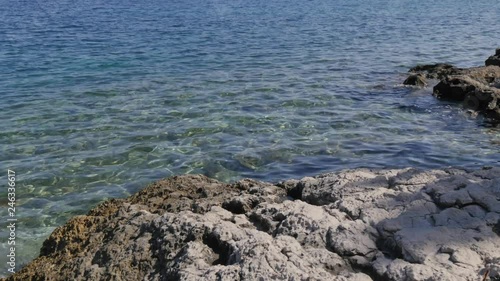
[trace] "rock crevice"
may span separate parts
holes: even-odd
[[[500,120],[500,49],[497,49],[494,55],[488,58],[483,67],[462,68],[458,68],[448,64],[420,65],[410,69],[410,76],[405,80],[403,84],[423,87],[428,84],[427,79],[438,79],[439,81],[433,88],[433,94],[439,99],[458,102],[462,102],[465,107],[470,110],[481,113],[495,120]]]
[[[500,280],[500,168],[488,168],[471,171],[459,169],[431,170],[426,171],[408,168],[392,170],[354,169],[274,184],[246,179],[233,184],[226,184],[198,175],[178,176],[156,182],[129,198],[110,200],[99,205],[84,216],[78,216],[54,231],[44,244],[39,257],[6,280],[359,280],[459,281],[478,280]]]

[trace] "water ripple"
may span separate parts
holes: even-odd
[[[389,4],[385,1],[335,1],[319,0],[287,2],[281,1],[157,1],[46,1],[6,1],[0,8],[0,93],[2,99],[0,142],[0,169],[15,169],[19,175],[20,241],[24,246],[19,255],[22,264],[37,254],[42,241],[52,229],[74,215],[85,213],[90,207],[107,198],[127,196],[153,180],[175,174],[200,173],[225,181],[248,177],[272,181],[353,167],[393,167],[414,166],[427,168],[451,165],[476,166],[499,163],[500,132],[497,125],[481,118],[472,119],[460,106],[435,100],[428,89],[418,90],[399,86],[408,68],[418,63],[448,62],[464,67],[482,64],[496,46],[498,4],[495,0],[468,1],[402,1]],[[5,207],[0,216],[5,219]]]

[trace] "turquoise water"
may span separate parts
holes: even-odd
[[[27,262],[37,255],[42,242],[52,230],[73,215],[86,213],[92,206],[107,198],[129,196],[149,182],[176,174],[200,173],[226,181],[249,177],[272,181],[355,167],[423,167],[499,165],[500,129],[482,118],[471,118],[461,106],[437,101],[430,95],[431,88],[420,90],[400,86],[406,71],[417,63],[449,62],[463,67],[479,65],[500,46],[497,27],[500,4],[497,0],[459,1],[362,0],[252,1],[191,0],[183,1],[69,1],[0,1],[0,127],[0,168],[5,186],[7,168],[17,172],[18,264]],[[5,188],[1,192],[0,217],[4,223],[7,218],[7,197]],[[5,251],[7,233],[2,230],[0,250]],[[6,257],[1,254],[0,264],[5,265]]]

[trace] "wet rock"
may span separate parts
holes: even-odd
[[[410,73],[420,74],[429,79],[441,79],[446,76],[449,75],[453,75],[459,73],[460,69],[459,68],[455,68],[453,65],[441,63],[437,63],[439,64],[418,65],[414,67],[409,70]]]
[[[493,280],[498,277],[500,265],[500,168],[491,167],[478,170],[451,169],[437,170],[401,169],[387,170],[355,169],[286,181],[277,185],[253,180],[245,180],[232,184],[226,184],[202,176],[190,175],[174,177],[156,182],[129,198],[107,201],[92,210],[85,216],[78,216],[54,231],[44,244],[39,257],[6,280],[337,280],[393,280],[451,280],[455,281],[480,280],[486,276]]]
[[[494,118],[500,118],[500,89],[490,86],[489,83],[494,80],[500,78],[500,67],[494,66],[490,66],[472,70],[466,74],[462,75],[448,76],[443,79],[434,87],[433,92],[435,96],[441,99],[462,102],[466,108],[483,113]]]
[[[415,85],[421,85],[425,82],[419,80],[424,76],[429,79],[439,79],[440,81],[433,89],[433,93],[437,98],[450,101],[461,102],[468,111],[474,116],[478,113],[482,113],[488,117],[500,120],[500,48],[496,50],[495,55],[487,59],[485,67],[457,68],[447,64],[420,65],[410,69],[409,72],[413,73],[405,80],[404,84]]]
[[[487,66],[491,65],[500,66],[500,48],[497,48],[495,54],[496,55],[491,56],[485,61],[485,65]]]
[[[403,83],[405,85],[409,85],[423,87],[427,86],[427,82],[424,75],[422,74],[412,74],[414,75],[410,75]]]

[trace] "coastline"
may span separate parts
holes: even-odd
[[[137,3],[121,1],[51,2],[36,1],[5,3],[0,19],[2,23],[0,92],[3,100],[0,163],[6,178],[0,202],[4,224],[0,280],[317,280],[500,281],[500,47],[497,37],[498,16],[491,3],[428,1],[404,3],[341,1],[164,1]]]
[[[390,170],[356,169],[286,181],[275,184],[248,179],[229,184],[199,175],[174,176],[154,183],[128,198],[107,200],[84,216],[76,216],[64,225],[56,229],[44,243],[40,256],[14,275],[2,280],[254,280],[261,278],[311,280],[475,280],[484,275],[495,281],[500,275],[500,167],[486,167],[476,170],[453,168],[422,170],[411,168]]]

